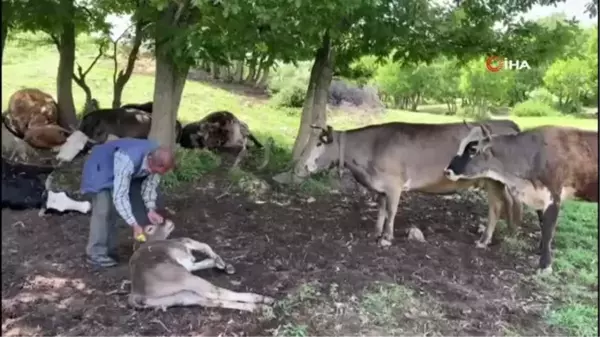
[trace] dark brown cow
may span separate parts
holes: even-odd
[[[181,133],[180,141],[180,145],[185,148],[205,148],[209,150],[224,149],[240,149],[233,165],[234,167],[238,165],[247,152],[247,143],[249,139],[259,148],[263,148],[263,146],[250,131],[248,125],[239,119],[232,113],[228,111],[217,111],[209,114],[197,122],[190,123],[184,126]],[[265,147],[265,162],[260,166],[265,166],[268,156],[268,149]]]
[[[571,198],[577,198],[585,201],[598,202],[598,132],[558,126],[544,126],[517,133],[502,135],[492,135],[486,126],[482,125],[472,128],[470,133],[462,140],[456,155],[445,170],[446,175],[450,180],[487,178],[503,183],[518,199],[536,210],[540,221],[541,231],[539,272],[552,272],[551,243],[554,235],[561,202]]]
[[[130,109],[135,109],[144,111],[150,114],[152,114],[153,110],[153,103],[152,101],[141,104],[127,104],[122,106],[121,108]],[[179,139],[181,135],[182,129],[182,125],[180,121],[176,119],[176,143],[179,143]]]

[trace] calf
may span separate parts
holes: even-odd
[[[205,148],[209,150],[222,149],[240,149],[233,165],[234,167],[238,165],[242,159],[247,153],[247,144],[249,139],[259,148],[263,148],[263,146],[250,131],[248,125],[239,119],[232,113],[228,111],[217,111],[209,114],[199,121],[188,124],[182,129],[180,141],[180,145],[185,148]],[[265,146],[265,159],[261,167],[266,166],[268,161],[268,154],[269,150]]]
[[[543,126],[517,133],[502,135],[492,135],[486,124],[472,128],[470,132],[462,141],[455,156],[444,171],[446,176],[451,180],[488,178],[505,184],[518,199],[536,210],[539,218],[542,234],[540,246],[539,272],[551,272],[551,244],[555,230],[561,202],[570,198],[578,198],[585,201],[598,202],[598,132],[572,128],[553,126]]]
[[[461,139],[470,131],[463,123],[437,124],[419,124],[394,122],[344,131],[334,131],[329,125],[326,129],[322,129],[315,147],[310,150],[305,163],[306,169],[310,174],[336,165],[348,168],[356,180],[365,187],[378,193],[379,212],[375,232],[380,246],[390,246],[394,236],[394,222],[400,197],[402,191],[416,191],[440,194],[452,193],[460,189],[471,187],[483,187],[487,191],[489,204],[488,221],[487,229],[478,242],[478,246],[485,246],[490,242],[497,220],[501,216],[507,220],[512,229],[516,228],[521,216],[521,205],[513,202],[513,198],[501,183],[488,179],[451,181],[444,177],[443,169],[452,158]],[[518,125],[508,120],[490,120],[485,123],[496,133],[505,133],[519,131]]]
[[[166,239],[176,226],[169,220],[165,220],[163,224],[157,225],[149,225],[145,227],[146,243],[142,244],[132,255],[129,262],[131,285],[131,292],[129,296],[129,305],[138,308],[160,308],[164,310],[172,306],[187,306],[198,305],[208,307],[217,307],[248,311],[253,311],[265,307],[269,304],[273,303],[274,299],[260,294],[235,292],[219,287],[193,274],[191,272],[216,267],[230,274],[234,272],[233,266],[224,262],[207,244],[188,238]],[[196,262],[193,251],[198,251],[208,256],[205,260]]]

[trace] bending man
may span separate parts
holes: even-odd
[[[118,229],[116,222],[118,213],[132,229],[134,239],[143,232],[143,227],[151,223],[155,224],[163,222],[163,217],[156,212],[157,189],[161,176],[174,168],[174,156],[171,150],[165,147],[160,147],[152,140],[129,138],[116,139],[94,147],[84,165],[81,188],[82,192],[92,194],[92,210],[88,243],[86,250],[88,262],[99,267],[111,267],[117,265]]]

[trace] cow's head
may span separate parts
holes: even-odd
[[[163,223],[156,225],[152,224],[144,227],[144,232],[146,237],[146,241],[149,242],[163,240],[167,239],[175,227],[174,222],[168,219],[164,219]]]
[[[500,166],[500,162],[494,155],[492,147],[494,137],[485,125],[481,124],[470,128],[469,134],[461,140],[457,153],[444,171],[445,176],[449,179],[455,181],[461,179],[474,179],[486,177],[491,178]]]
[[[329,125],[325,128],[315,125],[311,125],[311,128],[320,131],[316,144],[310,151],[305,163],[305,167],[309,173],[314,173],[324,169],[329,169],[339,160],[340,150],[339,137],[337,137],[338,132],[333,130],[333,128]]]

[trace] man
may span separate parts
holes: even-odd
[[[174,165],[174,156],[172,151],[165,147],[160,147],[152,140],[129,138],[123,138],[95,146],[84,164],[81,189],[84,194],[92,194],[92,210],[89,237],[86,251],[89,263],[99,267],[111,267],[117,265],[116,257],[117,253],[117,238],[116,213],[118,213],[132,229],[134,239],[143,233],[143,227],[150,223],[157,224],[163,222],[163,217],[156,212],[157,189],[162,175],[173,169]]]

